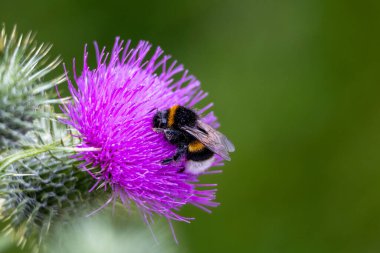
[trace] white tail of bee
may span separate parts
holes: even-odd
[[[212,157],[206,160],[202,161],[196,161],[188,160],[186,163],[185,168],[185,172],[189,173],[190,174],[196,174],[194,175],[200,174],[204,172],[209,168],[210,168],[215,160],[215,158],[213,155]]]

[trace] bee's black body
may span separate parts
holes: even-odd
[[[203,161],[210,158],[215,154],[197,139],[187,132],[181,129],[181,128],[185,126],[194,128],[197,127],[198,115],[192,110],[182,106],[175,105],[167,110],[157,112],[153,119],[153,125],[155,129],[162,129],[165,134],[166,139],[172,144],[178,146],[177,151],[175,155],[171,158],[165,159],[162,163],[167,164],[173,161],[176,161],[185,154],[187,160],[198,161]],[[206,133],[203,129],[198,129],[200,130]]]

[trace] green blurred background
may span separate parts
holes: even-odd
[[[73,56],[81,60],[84,44],[97,40],[100,45],[111,46],[116,35],[135,41],[144,39],[158,45],[181,62],[201,80],[204,89],[211,93],[207,100],[215,103],[214,109],[222,124],[222,131],[234,141],[237,150],[232,156],[232,162],[227,163],[222,174],[205,177],[205,181],[218,183],[218,201],[222,203],[211,215],[194,208],[187,208],[181,213],[197,217],[192,224],[174,224],[181,244],[174,246],[174,252],[290,252],[380,252],[380,19],[380,1],[333,1],[329,0],[259,1],[252,0],[132,1],[66,1],[46,0],[20,1],[0,0],[0,21],[6,23],[9,29],[15,23],[21,32],[38,31],[38,40],[54,44],[53,54],[59,54],[70,67]],[[106,222],[110,236],[123,230],[112,222]],[[17,252],[6,248],[7,243],[0,241],[3,252]],[[153,238],[148,234],[146,240],[151,242]]]

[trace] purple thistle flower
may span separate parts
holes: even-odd
[[[177,211],[186,204],[190,204],[209,212],[208,207],[214,207],[219,204],[214,202],[216,189],[204,189],[204,187],[216,187],[214,184],[198,184],[198,176],[185,173],[177,173],[185,161],[163,165],[161,161],[166,158],[171,157],[175,153],[176,147],[168,143],[162,134],[155,133],[152,129],[152,119],[157,110],[164,110],[176,104],[188,107],[193,107],[208,95],[200,89],[200,82],[180,65],[176,61],[169,63],[170,56],[164,55],[161,49],[157,48],[150,60],[144,60],[149,52],[151,46],[148,42],[140,41],[136,48],[130,48],[130,40],[125,44],[117,38],[110,56],[103,48],[101,52],[95,42],[95,46],[97,61],[97,67],[91,70],[87,63],[88,53],[85,47],[83,74],[74,77],[76,88],[67,77],[69,89],[72,96],[72,102],[61,108],[68,118],[62,121],[78,131],[77,137],[82,139],[81,148],[97,148],[97,151],[80,151],[77,158],[83,162],[82,167],[98,180],[97,185],[109,185],[113,192],[111,200],[118,196],[127,207],[134,203],[142,213],[145,221],[149,223],[154,213],[165,217],[169,220],[176,220],[188,222],[192,219],[180,216]],[[212,111],[201,118],[206,123],[217,129],[219,125]],[[197,112],[201,115],[212,107],[211,103]],[[96,167],[101,169],[95,172],[87,167]],[[221,165],[221,159],[217,159],[214,165]],[[74,75],[76,71],[74,66]]]

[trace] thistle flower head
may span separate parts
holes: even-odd
[[[46,100],[46,91],[63,80],[60,76],[46,81],[46,75],[58,66],[59,62],[58,58],[49,63],[47,55],[52,46],[41,44],[39,45],[34,42],[34,37],[31,32],[26,35],[17,35],[15,27],[9,36],[6,32],[5,27],[0,30],[0,150],[17,146],[18,141],[30,130],[33,129],[33,120],[40,117],[40,113],[36,109],[39,105],[52,102],[52,100]]]
[[[84,170],[88,166],[101,168],[97,171],[88,171],[97,179],[99,184],[109,185],[113,191],[113,197],[119,197],[125,205],[135,204],[142,213],[148,223],[153,213],[172,220],[190,221],[176,212],[187,203],[206,210],[217,205],[214,201],[215,195],[215,189],[205,189],[201,187],[214,187],[215,185],[199,185],[197,176],[178,172],[183,166],[183,162],[163,165],[162,160],[174,155],[176,147],[168,143],[162,135],[155,133],[152,129],[152,119],[157,110],[164,110],[176,104],[194,108],[197,103],[208,95],[200,89],[200,82],[180,65],[176,61],[169,63],[170,56],[164,55],[162,50],[158,48],[148,57],[151,47],[149,43],[142,41],[134,48],[130,48],[130,42],[124,43],[117,38],[111,53],[106,53],[104,49],[100,52],[96,44],[97,68],[91,69],[87,64],[88,54],[86,48],[84,55],[84,66],[80,76],[74,76],[75,85],[68,78],[68,85],[73,101],[62,108],[67,117],[63,122],[78,130],[76,136],[82,139],[81,148],[98,148],[98,150],[89,152],[85,151],[79,153],[77,159],[82,160]],[[215,115],[210,111],[201,120],[216,128],[218,124]],[[199,115],[205,113],[213,104],[209,105],[199,111]]]

